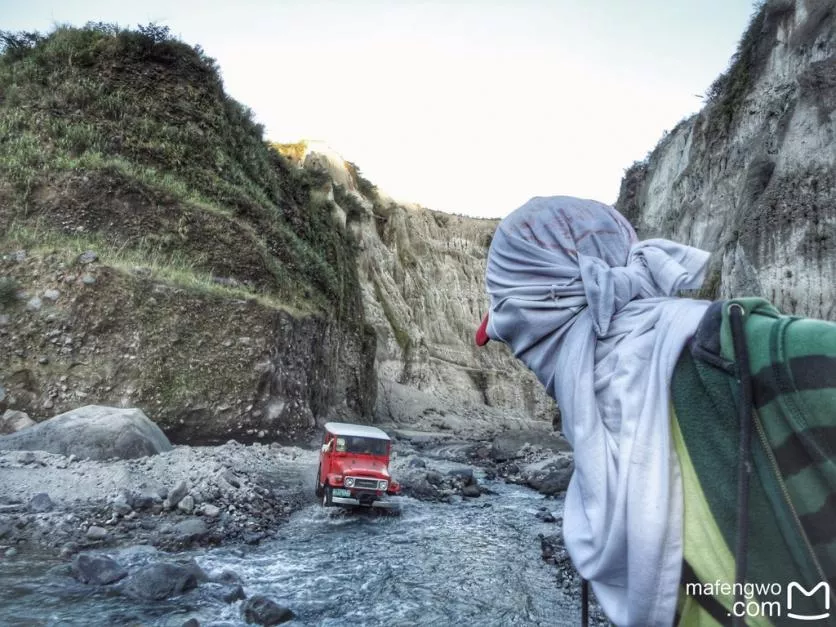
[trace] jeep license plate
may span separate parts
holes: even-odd
[[[333,496],[340,497],[351,497],[351,494],[349,490],[345,489],[335,488],[333,491]]]

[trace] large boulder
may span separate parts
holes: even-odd
[[[35,425],[36,424],[25,412],[13,410],[7,410],[0,413],[0,435],[10,434]]]
[[[77,458],[99,460],[114,458],[129,459],[147,456],[170,450],[172,446],[164,433],[140,410],[91,405],[69,411],[10,435],[0,436],[0,450],[39,450],[67,456],[74,454]]]
[[[73,577],[82,583],[86,584],[107,585],[123,579],[128,573],[120,564],[107,555],[96,555],[89,553],[81,553],[74,558],[71,565]]]
[[[546,496],[555,496],[566,491],[570,482],[574,468],[572,458],[568,455],[559,455],[530,464],[523,469],[522,474],[526,485]]]
[[[199,582],[197,577],[191,568],[180,564],[164,562],[159,562],[144,567],[131,575],[123,591],[130,597],[142,600],[161,600],[173,596],[177,596],[197,587]]]
[[[508,431],[496,436],[492,443],[489,455],[494,461],[501,462],[518,459],[525,457],[525,451],[534,447],[544,450],[550,450],[556,453],[572,450],[570,444],[560,435],[542,430],[525,430],[521,431]]]

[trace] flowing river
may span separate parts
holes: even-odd
[[[547,500],[533,491],[499,482],[481,482],[497,493],[454,504],[427,503],[403,497],[401,516],[359,514],[312,504],[296,513],[279,528],[279,536],[258,546],[240,546],[194,550],[177,556],[193,557],[206,572],[226,568],[240,575],[247,595],[264,594],[297,613],[290,626],[313,625],[431,625],[448,626],[579,625],[581,608],[576,595],[564,592],[557,583],[560,573],[541,559],[538,535],[555,533],[555,525],[542,522],[534,515],[543,504],[559,515],[562,502]],[[204,625],[244,625],[239,602],[228,604],[200,593],[201,587],[179,597],[152,603],[138,602],[107,588],[83,586],[61,572],[62,561],[25,555],[0,563],[0,624],[13,626],[124,625],[179,626],[192,617]]]

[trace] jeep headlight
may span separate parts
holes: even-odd
[[[353,477],[345,477],[344,480],[344,486],[350,488],[354,486],[355,481]]]
[[[379,481],[378,482],[378,490],[386,490],[388,486],[388,482],[385,480],[381,480]]]

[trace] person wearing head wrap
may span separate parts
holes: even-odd
[[[590,200],[556,197],[533,199],[499,223],[488,254],[486,284],[491,306],[476,334],[476,343],[501,340],[532,370],[561,407],[564,432],[574,451],[575,469],[564,500],[564,543],[578,571],[590,582],[605,613],[618,626],[718,626],[730,623],[767,627],[784,619],[825,620],[836,603],[836,418],[836,323],[784,315],[760,297],[711,302],[676,297],[677,291],[701,286],[709,253],[664,239],[639,240],[629,223],[612,207]]]
[[[564,534],[567,549],[580,575],[589,580],[604,611],[616,625],[671,625],[675,614],[682,566],[682,491],[677,460],[670,445],[669,384],[679,355],[710,303],[672,297],[677,291],[701,286],[709,253],[659,238],[640,242],[627,220],[611,207],[598,202],[567,197],[534,198],[503,220],[495,232],[488,255],[486,281],[491,306],[475,338],[480,345],[491,339],[503,342],[533,371],[562,410],[564,434],[574,449],[575,470],[565,497]]]

